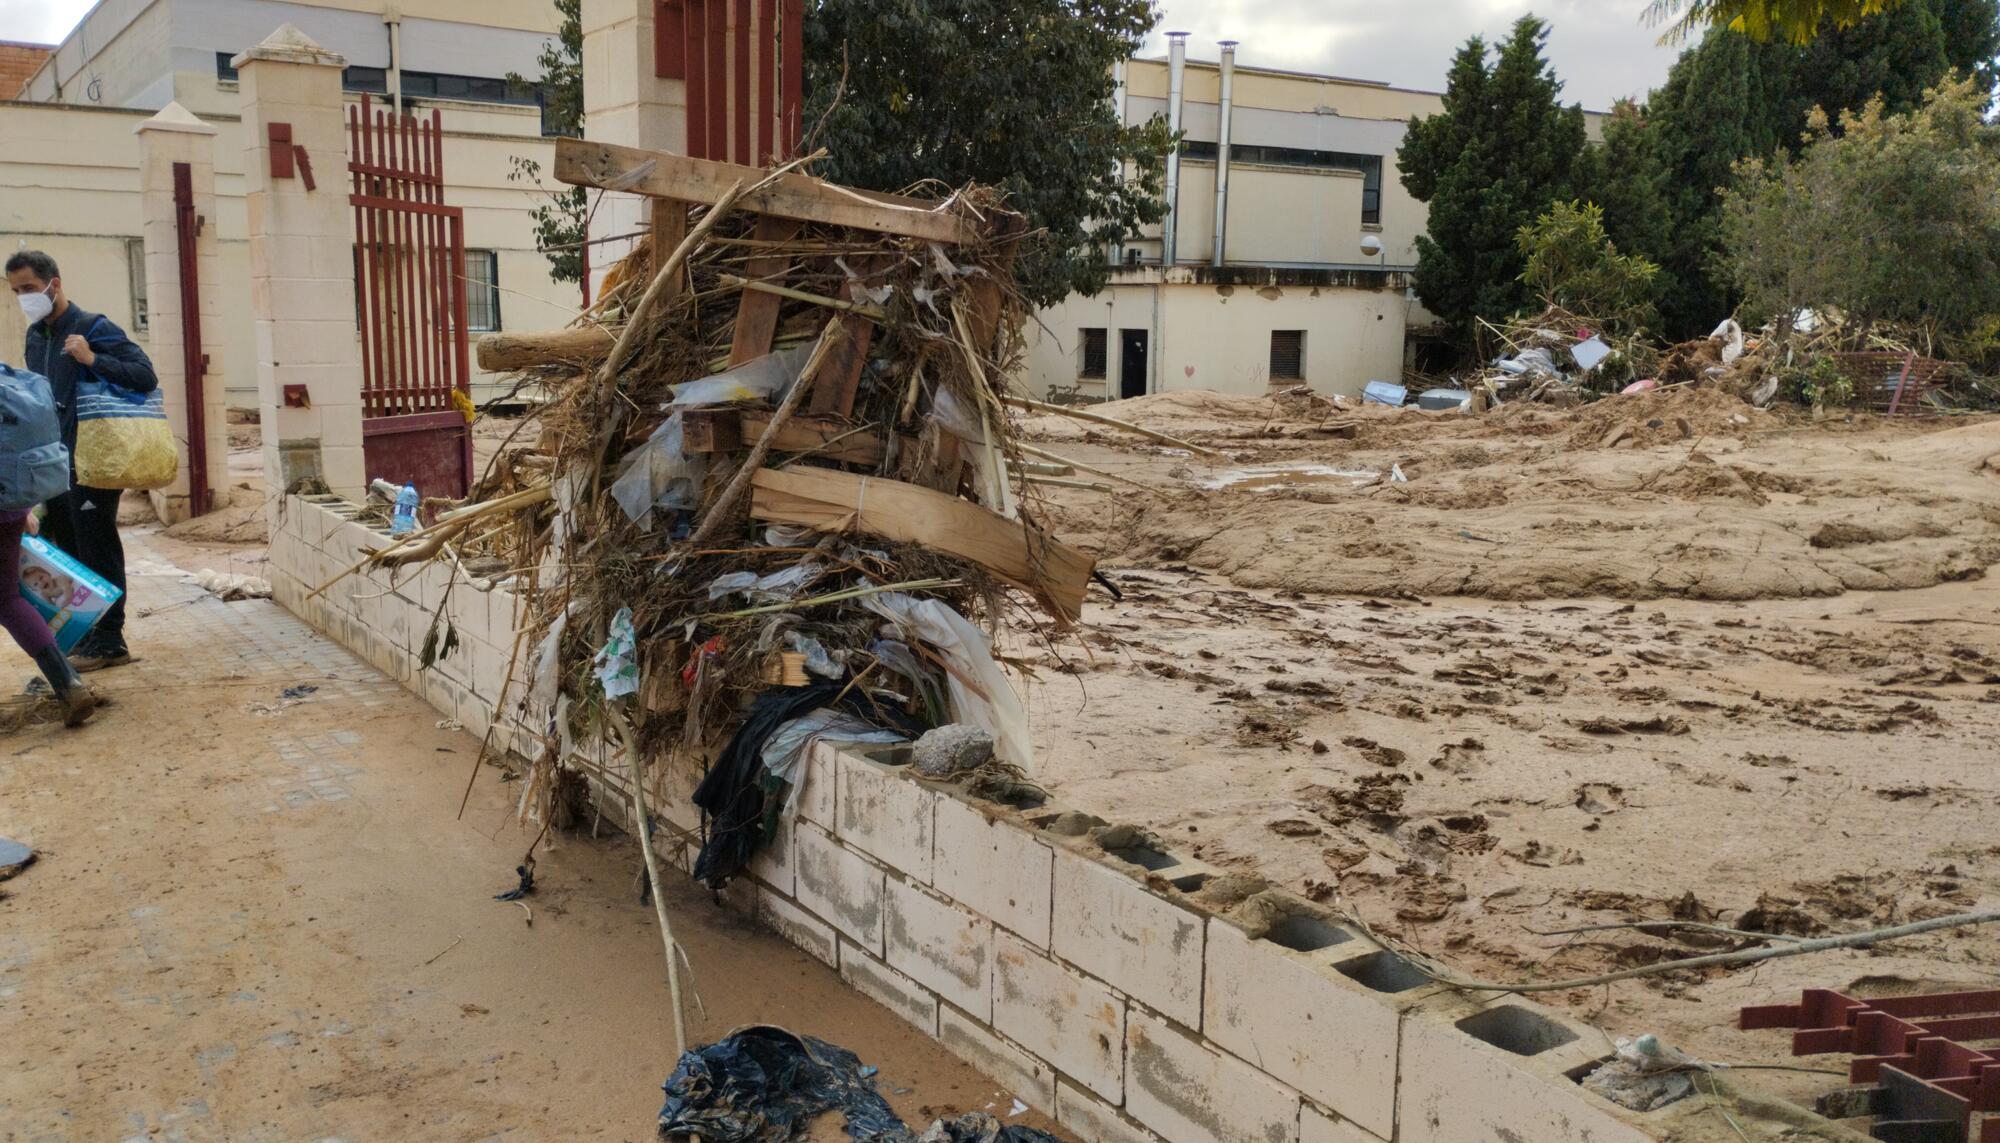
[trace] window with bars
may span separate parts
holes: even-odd
[[[1106,328],[1081,328],[1082,356],[1079,377],[1090,379],[1104,379],[1107,375],[1108,345],[1108,332]]]
[[[498,331],[501,327],[500,294],[497,281],[497,253],[492,250],[468,249],[465,253],[465,279],[467,306],[467,326],[470,331]]]
[[[1269,362],[1269,376],[1271,380],[1304,380],[1304,369],[1305,330],[1274,330],[1271,335]]]

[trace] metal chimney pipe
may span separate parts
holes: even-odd
[[[1169,32],[1169,56],[1168,126],[1176,141],[1167,158],[1164,193],[1166,202],[1166,212],[1162,229],[1162,266],[1172,266],[1176,261],[1177,222],[1180,163],[1180,148],[1178,136],[1182,129],[1183,115],[1183,96],[1187,32]]]
[[[1220,269],[1225,263],[1228,182],[1230,164],[1233,82],[1237,40],[1220,41],[1220,84],[1214,229],[1212,265]]]
[[[1126,60],[1120,59],[1114,65],[1114,92],[1112,98],[1112,108],[1121,129],[1128,125],[1128,65]],[[1110,264],[1114,266],[1121,264],[1124,257],[1123,243],[1112,243],[1108,251]],[[1113,161],[1112,175],[1116,184],[1123,185],[1125,181],[1125,166],[1123,158]]]

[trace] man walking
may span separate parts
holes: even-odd
[[[159,384],[148,356],[110,320],[71,303],[65,294],[56,262],[44,252],[24,249],[7,259],[4,272],[27,320],[26,367],[48,377],[61,419],[63,442],[74,454],[77,436],[76,394],[79,381],[93,378],[139,393],[151,392]],[[122,591],[126,589],[124,554],[116,524],[121,490],[90,488],[76,484],[72,466],[72,488],[47,504],[42,535]],[[132,661],[124,639],[125,599],[123,595],[69,656],[75,669],[84,673]]]

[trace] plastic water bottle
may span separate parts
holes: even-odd
[[[419,507],[419,494],[413,484],[406,484],[397,496],[390,534],[397,536],[405,535],[415,530],[417,525],[416,515]]]

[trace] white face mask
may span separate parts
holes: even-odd
[[[52,299],[46,291],[42,291],[27,294],[17,295],[17,301],[26,318],[28,324],[33,325],[46,319],[54,308]]]

